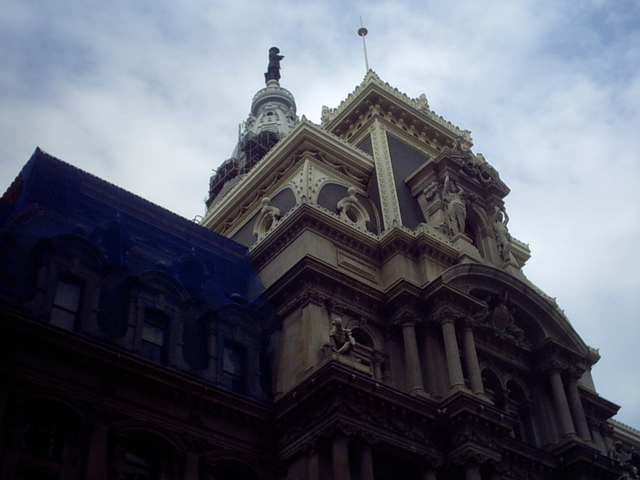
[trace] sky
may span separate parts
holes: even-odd
[[[0,0],[0,192],[5,190],[38,146],[52,155],[190,219],[203,214],[210,173],[232,154],[240,122],[246,119],[254,93],[263,87],[269,47],[278,45],[283,55],[281,84],[295,95],[299,114],[318,124],[323,104],[335,108],[365,77],[362,43],[356,32],[363,17],[370,66],[382,79],[414,99],[425,92],[432,110],[461,128],[471,130],[476,153],[483,153],[512,191],[505,200],[511,235],[529,244],[533,255],[523,270],[528,278],[556,300],[587,344],[599,349],[602,358],[592,371],[600,395],[622,406],[616,419],[640,429],[640,253],[640,179],[640,0],[594,0],[541,2],[537,0],[349,0],[222,1],[218,0]]]

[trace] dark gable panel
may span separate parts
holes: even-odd
[[[398,198],[400,206],[403,225],[411,229],[414,229],[425,220],[417,200],[412,195],[404,180],[419,167],[429,160],[429,156],[418,151],[389,133],[387,133],[387,137]]]

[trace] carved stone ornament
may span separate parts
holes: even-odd
[[[344,328],[341,317],[336,317],[332,323],[332,328],[329,335],[331,340],[331,345],[333,350],[338,353],[348,355],[355,345],[356,343],[350,329]]]
[[[348,190],[349,195],[341,199],[337,204],[337,208],[340,214],[340,216],[343,220],[353,222],[361,228],[365,228],[367,223],[370,221],[370,217],[367,211],[361,205],[356,195],[356,189],[351,186]]]
[[[443,196],[446,206],[446,217],[449,230],[449,235],[453,236],[459,233],[464,233],[465,229],[466,215],[466,210],[465,191],[461,186],[452,182],[447,172],[444,180],[443,191]]]
[[[261,201],[262,208],[255,224],[253,232],[259,239],[263,237],[276,223],[280,216],[280,210],[276,207],[271,205],[271,199],[268,197],[263,197]]]
[[[494,235],[499,254],[501,259],[506,262],[512,260],[511,247],[512,238],[508,230],[507,226],[509,218],[505,210],[501,209],[496,205],[494,212],[491,218]]]

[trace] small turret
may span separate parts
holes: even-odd
[[[208,208],[245,174],[281,139],[285,136],[300,122],[296,112],[296,104],[293,95],[286,89],[280,87],[280,61],[284,58],[277,47],[272,47],[269,51],[269,61],[267,71],[264,75],[266,87],[258,91],[253,97],[250,114],[245,122],[241,125],[239,139],[231,158],[224,162],[211,178],[210,185],[209,197],[206,203]]]

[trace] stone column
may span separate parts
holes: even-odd
[[[463,345],[465,356],[465,362],[469,377],[470,386],[473,393],[480,395],[484,394],[484,390],[482,380],[473,333],[471,325],[467,323],[464,328],[463,335]]]
[[[374,355],[371,361],[372,363],[372,372],[373,378],[374,380],[378,381],[382,380],[382,366],[383,360],[378,354],[374,354]]]
[[[480,467],[477,463],[472,463],[466,467],[465,474],[465,480],[481,480]]]
[[[308,480],[320,480],[320,468],[319,453],[317,448],[314,445],[310,450],[308,454],[307,462],[308,468]]]
[[[374,480],[374,473],[372,455],[372,449],[371,445],[365,443],[360,446],[359,457],[360,480]]]
[[[577,384],[577,379],[575,375],[571,373],[567,382],[567,396],[572,418],[578,434],[580,438],[586,442],[590,442],[592,441],[583,406],[580,397]]]
[[[200,478],[200,473],[199,456],[196,452],[190,451],[185,452],[185,462],[183,478],[185,480],[196,480]]]
[[[398,323],[400,324],[403,334],[405,361],[405,365],[407,372],[406,378],[409,388],[409,392],[415,394],[424,392],[423,382],[418,350],[415,330],[416,318],[410,315],[405,315]]]
[[[109,451],[108,446],[108,426],[103,420],[99,419],[92,424],[91,436],[84,477],[99,480],[107,480],[108,468],[107,452]]]
[[[442,319],[442,329],[449,376],[450,384],[450,390],[453,391],[464,387],[464,379],[454,324],[454,319],[449,316]]]
[[[554,404],[559,415],[561,428],[563,435],[575,435],[575,431],[570,411],[561,376],[560,371],[556,369],[550,372],[550,379]]]
[[[333,438],[332,447],[332,464],[333,480],[350,480],[350,470],[348,448],[349,437],[342,435],[338,435]]]
[[[429,467],[426,467],[423,472],[422,480],[436,480],[436,472],[433,468]]]

